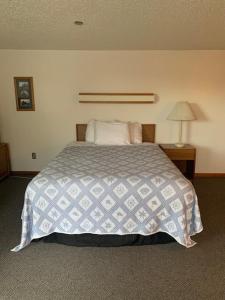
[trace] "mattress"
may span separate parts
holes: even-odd
[[[188,248],[196,244],[190,237],[202,230],[202,226],[197,197],[192,183],[186,179],[160,148],[155,144],[149,144],[114,146],[100,146],[84,143],[75,143],[69,145],[36,176],[29,184],[26,190],[22,218],[22,226],[21,243],[11,251],[18,251],[29,245],[32,239],[37,239],[55,233],[71,234],[122,235],[136,234],[146,236],[160,232],[164,232],[170,235],[179,243]]]

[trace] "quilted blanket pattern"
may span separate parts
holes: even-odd
[[[166,232],[175,238],[177,242],[189,248],[196,243],[190,237],[202,230],[202,226],[197,197],[193,186],[181,173],[158,146],[154,144],[128,145],[122,146],[100,146],[74,143],[73,145],[68,146],[37,175],[29,184],[26,190],[22,218],[22,232],[20,245],[16,246],[12,251],[19,251],[30,243],[34,239],[48,235],[54,232],[70,234],[92,233],[97,234],[135,234],[148,235],[158,232]]]

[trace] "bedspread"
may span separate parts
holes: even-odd
[[[12,251],[19,251],[30,243],[34,239],[48,235],[54,232],[70,234],[92,233],[97,234],[116,234],[120,235],[131,234],[149,235],[158,232],[166,232],[175,238],[177,242],[187,247],[191,247],[196,243],[190,237],[202,230],[202,226],[197,197],[192,183],[186,179],[160,148],[155,144],[128,145],[122,146],[98,146],[90,144],[75,144],[68,146],[37,175],[29,184],[26,190],[22,218],[22,232],[20,245],[16,246]]]

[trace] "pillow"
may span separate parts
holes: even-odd
[[[142,143],[142,125],[140,123],[136,122],[129,122],[128,125],[129,125],[130,141],[133,144],[138,144]]]
[[[104,145],[125,145],[130,144],[130,140],[128,124],[127,123],[113,122],[108,122],[96,121],[95,124],[95,144]]]
[[[95,139],[95,120],[90,120],[87,125],[85,139],[86,142],[94,143]]]

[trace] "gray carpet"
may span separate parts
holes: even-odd
[[[111,248],[80,248],[54,244],[47,244],[42,242],[34,243],[18,253],[13,253],[8,250],[19,243],[21,227],[20,215],[22,209],[24,192],[29,180],[20,178],[10,178],[0,183],[0,299],[108,299],[219,299],[225,299],[225,179],[195,179],[194,184],[197,190],[204,228],[203,232],[193,238],[199,243],[194,247],[188,250],[176,243],[163,245]]]

